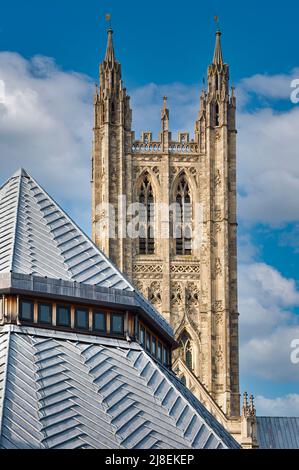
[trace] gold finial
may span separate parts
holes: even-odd
[[[217,26],[217,31],[220,31],[219,22],[219,16],[215,15],[217,16],[214,16],[214,20]]]
[[[167,96],[164,96],[163,99],[164,109],[166,109],[167,105]]]
[[[106,21],[109,23],[109,27],[111,30],[111,14],[109,13],[108,12],[105,16]]]

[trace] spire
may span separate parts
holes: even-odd
[[[223,65],[223,58],[221,44],[221,31],[218,29],[216,33],[215,52],[214,50],[213,64],[218,65]]]
[[[106,53],[105,58],[105,60],[109,65],[114,63],[115,61],[115,57],[113,43],[112,37],[113,33],[113,31],[110,27],[107,32],[108,36]]]

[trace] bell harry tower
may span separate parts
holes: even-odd
[[[120,62],[116,61],[112,38],[113,31],[109,28],[106,55],[100,66],[100,87],[96,89],[94,103],[94,131],[92,165],[92,232],[94,241],[132,281],[173,326],[180,348],[174,353],[173,368],[193,392],[220,420],[240,418],[237,278],[236,169],[236,101],[233,88],[229,88],[229,67],[223,60],[220,31],[216,31],[216,41],[213,59],[208,68],[207,90],[203,90],[200,97],[200,106],[193,137],[182,131],[175,138],[169,130],[169,112],[165,96],[161,111],[161,128],[158,138],[154,140],[152,132],[144,131],[138,140],[132,130],[132,113],[128,96],[122,82]],[[128,227],[137,226],[138,236],[129,234]],[[136,206],[141,207],[136,224]]]

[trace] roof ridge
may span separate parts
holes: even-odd
[[[111,267],[117,271],[117,272],[125,281],[132,290],[136,290],[135,289],[128,279],[124,275],[112,261],[98,248],[88,236],[66,212],[46,190],[30,175],[26,173],[26,174],[36,185],[42,192],[46,194],[46,195],[56,207],[60,211],[61,211],[68,221],[78,230],[85,240],[88,243],[93,246],[96,250],[105,260],[109,265]]]
[[[14,230],[13,228],[14,235],[12,241],[11,257],[10,264],[10,271],[14,270],[13,269],[14,262],[15,250],[17,235],[18,230],[17,229],[18,225],[19,213],[20,198],[21,194],[22,178],[22,174],[21,172],[18,174],[13,175],[10,179],[18,178],[19,179],[18,184],[18,191],[16,204],[14,218],[15,216],[14,223]]]

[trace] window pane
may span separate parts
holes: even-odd
[[[21,315],[21,319],[26,321],[30,321],[33,322],[33,302],[27,301],[21,301],[20,309]]]
[[[163,347],[163,363],[166,367],[168,365],[167,362],[167,351],[165,347]]]
[[[60,326],[70,326],[70,309],[67,307],[58,306],[57,309],[57,325]]]
[[[123,316],[121,315],[112,315],[111,318],[111,329],[112,333],[121,334],[123,334],[123,328],[124,330],[123,323]]]
[[[161,343],[158,343],[158,360],[161,361],[162,361],[162,347]]]
[[[151,349],[151,337],[149,333],[147,333],[146,336],[146,347],[147,351],[149,351],[150,353]]]
[[[106,317],[105,313],[100,312],[96,312],[95,314],[94,312],[93,323],[93,328],[95,331],[106,332]]]
[[[140,327],[140,343],[143,347],[145,343],[145,329],[142,327]]]
[[[157,350],[156,346],[157,344],[156,342],[156,338],[154,337],[152,337],[152,352],[153,356],[157,357],[156,356],[157,352],[156,348]]]
[[[52,324],[52,305],[50,304],[39,304],[38,307],[38,318],[39,322],[46,324]]]
[[[192,370],[192,353],[190,349],[186,351],[186,364],[189,369]]]
[[[83,329],[88,329],[88,311],[84,309],[76,309],[75,314],[75,322],[76,328]]]

